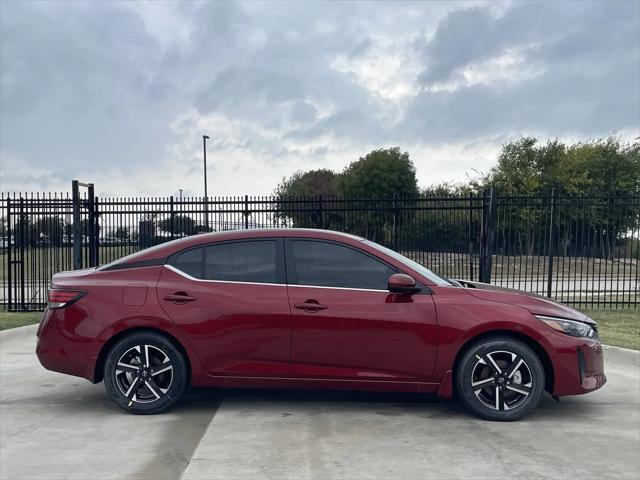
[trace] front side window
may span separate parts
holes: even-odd
[[[303,240],[291,240],[291,246],[297,279],[297,283],[301,285],[335,287],[365,289],[386,290],[388,285],[388,278],[397,271],[366,254],[349,247],[326,242]]]
[[[394,251],[369,240],[364,240],[365,243],[382,252],[385,253],[408,267],[416,271],[428,279],[436,285],[443,286],[451,286],[453,283],[445,279],[436,274],[424,266]]]
[[[256,241],[238,242],[207,246],[205,250],[204,273],[203,278],[209,280],[261,283],[278,283],[277,274],[277,242],[273,240],[262,240]]]

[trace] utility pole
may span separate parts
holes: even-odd
[[[208,205],[207,179],[207,170],[206,147],[206,143],[209,138],[207,135],[203,135],[203,148],[204,170],[204,201],[205,221],[205,225],[208,232],[209,230]]]

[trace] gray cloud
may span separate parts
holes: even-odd
[[[536,65],[543,73],[527,75],[511,83],[479,84],[463,86],[452,91],[434,91],[427,88],[417,95],[408,108],[404,122],[405,130],[433,141],[509,132],[534,131],[549,135],[603,136],[615,131],[631,128],[637,130],[640,123],[640,4],[633,2],[581,3],[519,3],[495,19],[485,7],[452,12],[439,26],[434,38],[423,47],[427,68],[417,77],[424,87],[454,80],[462,68],[503,55],[508,49],[520,49],[524,59],[523,66]]]

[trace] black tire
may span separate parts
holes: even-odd
[[[543,364],[533,350],[523,342],[509,337],[491,337],[479,341],[466,350],[455,371],[457,391],[462,402],[479,416],[487,420],[504,421],[511,421],[519,419],[530,413],[538,404],[543,394],[545,385],[545,374]]]
[[[188,383],[188,370],[186,360],[183,355],[170,340],[159,334],[151,332],[137,332],[123,338],[114,345],[107,356],[104,369],[104,383],[108,394],[117,405],[128,412],[136,414],[154,414],[166,411],[174,406],[182,398]]]

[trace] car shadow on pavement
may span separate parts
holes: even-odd
[[[335,407],[342,405],[346,408],[364,411],[370,410],[380,415],[395,416],[406,414],[417,414],[433,418],[452,415],[472,416],[460,401],[444,399],[435,395],[421,394],[355,391],[265,389],[230,389],[190,387],[184,397],[170,412],[179,415],[208,414],[213,416],[222,403],[250,403],[257,409],[280,404],[284,407],[293,404],[302,404],[319,407],[325,405]],[[98,413],[104,415],[121,413],[126,414],[109,399],[102,384],[88,384],[81,382],[68,383],[62,388],[54,383],[41,384],[37,390],[43,393],[16,399],[7,399],[0,401],[2,406],[19,405],[41,406],[52,413],[81,415]],[[603,405],[588,398],[574,397],[564,397],[558,402],[546,393],[538,406],[526,419],[535,421],[574,418],[581,419],[585,416],[596,415]]]
[[[268,389],[244,389],[190,388],[190,398],[186,398],[177,408],[186,409],[211,401],[218,401],[222,404],[229,403],[249,403],[257,409],[282,403],[283,408],[295,404],[303,404],[307,406],[339,406],[360,411],[370,411],[379,415],[394,416],[413,414],[432,418],[456,416],[476,418],[460,401],[444,399],[435,395],[424,394],[352,391]],[[542,421],[573,418],[577,420],[589,416],[596,415],[604,407],[598,402],[592,402],[589,398],[565,397],[557,401],[545,393],[538,406],[525,420]]]

